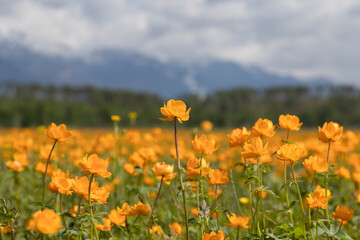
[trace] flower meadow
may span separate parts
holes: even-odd
[[[249,128],[241,126],[234,129],[214,129],[211,122],[204,120],[198,129],[186,129],[182,123],[191,120],[192,111],[182,100],[169,100],[163,107],[159,106],[159,127],[151,129],[119,128],[120,116],[111,116],[114,125],[113,129],[69,129],[66,125],[51,123],[47,128],[29,129],[3,129],[0,139],[1,153],[1,191],[0,207],[1,239],[192,239],[214,240],[239,239],[360,239],[360,169],[359,134],[331,121],[310,129],[301,129],[302,123],[297,116],[286,114],[279,116],[278,123],[261,117]],[[129,116],[134,127],[138,115],[133,112]]]

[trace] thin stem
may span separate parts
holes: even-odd
[[[239,200],[236,190],[235,185],[233,179],[233,172],[231,168],[229,171],[229,180],[231,184],[233,192],[235,199],[235,203],[236,201],[237,205],[240,215],[244,215],[242,213],[242,211]]]
[[[294,170],[294,165],[295,164],[291,163],[291,168],[293,179],[297,189],[299,200],[300,201],[302,217],[303,225],[304,236],[305,240],[307,239],[306,234],[306,228],[305,224],[306,224],[305,218],[304,207],[302,198],[301,194],[297,181],[295,177]]]
[[[180,182],[182,193],[183,198],[183,202],[185,217],[186,228],[187,240],[190,240],[189,228],[188,223],[188,216],[186,204],[186,199],[184,186],[182,178],[180,161],[178,148],[177,135],[177,119],[175,116],[174,121],[174,126],[175,144],[177,161],[178,171]]]
[[[343,224],[343,220],[342,219],[339,226],[338,233],[340,231]]]
[[[163,182],[164,176],[162,176],[158,192],[155,200],[153,206],[148,222],[148,226],[149,230],[150,228],[152,217],[153,214],[158,200],[162,186]]]
[[[0,232],[1,240],[5,240],[5,238],[2,230],[2,226],[0,223]]]
[[[199,188],[200,186],[198,181],[197,183],[197,187],[196,191],[197,197],[197,204],[198,214],[200,210],[200,201],[199,192]],[[203,232],[202,223],[202,219],[199,213],[198,216],[198,220],[200,224],[199,223],[200,238],[202,238]]]
[[[262,185],[262,173],[260,161],[260,157],[259,156],[257,160],[258,170],[258,180],[259,178],[258,185],[258,194],[260,199],[261,213],[262,225],[264,232],[265,230],[265,225],[264,210],[262,194],[262,190],[260,190],[260,189]]]
[[[80,195],[79,198],[78,207],[77,216],[79,216],[81,212],[81,205],[82,199],[82,195]]]
[[[200,177],[199,179],[200,183],[200,187],[202,199],[202,201],[205,201],[205,197],[203,189],[205,188],[203,188],[202,173],[202,161],[203,153],[201,153],[200,160]],[[209,231],[209,224],[208,220],[205,215],[204,220],[205,218],[205,231]]]
[[[284,187],[285,195],[288,209],[290,207],[290,203],[288,195],[287,184],[287,168],[286,161],[284,161],[284,176],[283,174],[284,180]],[[292,225],[294,225],[294,223],[291,209],[289,209],[288,212],[290,220]],[[289,138],[289,130],[287,130],[286,142],[285,140],[286,144],[287,143]]]
[[[216,216],[217,228],[218,232],[220,228],[219,225],[219,218],[218,214],[219,215],[217,211],[216,212],[217,208],[217,190],[218,186],[216,185],[215,185],[215,210]]]
[[[93,220],[93,213],[91,201],[91,184],[93,180],[94,176],[94,174],[92,174],[90,178],[89,184],[88,195],[88,202],[90,211],[91,219],[90,217],[91,233],[90,231],[91,235],[91,240],[93,240],[93,230],[95,233],[95,238],[98,240],[99,240],[98,234],[95,226]]]
[[[46,192],[46,180],[48,167],[51,155],[54,149],[57,142],[57,140],[55,140],[51,150],[48,156],[48,158],[46,164],[43,180],[43,185],[42,202],[42,209],[44,209],[44,205]]]
[[[240,234],[240,227],[238,225],[237,232],[237,238],[235,239],[239,240]]]
[[[67,230],[67,226],[64,215],[63,214],[62,198],[62,194],[60,193],[59,192],[60,196],[60,202],[59,200],[60,204],[59,202],[60,207],[60,211],[63,223],[63,224]]]
[[[319,237],[318,232],[318,227],[319,223],[318,222],[319,208],[317,208],[316,219],[316,240],[318,240],[318,235]]]
[[[328,171],[326,171],[325,180],[325,196],[327,200],[328,197],[328,174],[329,170],[330,170],[329,157],[330,152],[331,140],[329,140],[328,146],[327,157],[326,159],[329,169]],[[330,218],[329,220],[328,206],[325,211],[326,213],[326,217],[329,225],[330,227]]]
[[[312,223],[311,212],[311,208],[308,209],[309,222],[310,232],[312,239],[313,240],[314,240],[314,238],[312,230]],[[310,187],[310,189],[309,193],[313,192],[312,191],[313,184],[315,179],[315,173],[312,174],[312,179]]]

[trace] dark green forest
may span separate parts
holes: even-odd
[[[159,117],[161,117],[160,108],[166,100],[156,95],[147,93],[139,93],[122,90],[102,89],[91,87],[77,87],[30,84],[6,83],[0,85],[0,127],[35,127],[39,125],[47,125],[52,122],[59,123],[65,123],[73,127],[112,127],[110,117],[114,114],[120,115],[122,119],[120,125],[129,126],[128,112],[133,111],[138,112],[137,127],[148,127],[160,125]],[[212,121],[216,127],[227,127],[250,126],[260,117],[272,119],[276,124],[279,114],[295,114],[304,122],[304,126],[313,127],[328,121],[335,121],[347,127],[360,127],[360,90],[351,86],[318,86],[313,88],[305,87],[280,87],[258,90],[242,88],[216,92],[201,98],[195,95],[186,95],[173,98],[183,100],[192,109],[189,122],[185,123],[186,126],[198,126],[201,121],[206,120]]]

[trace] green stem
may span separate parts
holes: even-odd
[[[239,200],[236,190],[235,185],[233,179],[233,172],[231,168],[229,171],[229,178],[232,188],[233,193],[235,198],[235,202],[237,203],[237,207],[240,214],[240,215],[244,215],[242,213],[242,211]]]
[[[1,225],[0,226],[0,232],[1,240],[5,240],[4,234],[3,233]]]
[[[199,194],[200,196],[199,191],[199,182],[197,182],[197,190],[196,188],[197,193],[196,191],[197,197],[197,204],[198,214],[200,210],[200,199]],[[201,216],[200,215],[199,213],[198,215],[198,220],[200,224],[199,223],[199,227],[200,235],[199,233],[200,239],[201,239],[203,235],[202,220]]]
[[[62,198],[62,194],[60,193],[59,193],[60,197],[59,195],[60,199],[59,201],[60,203],[59,202],[60,208],[60,213],[62,218],[63,224],[65,227],[66,230],[67,228],[67,226],[64,215],[63,214]]]
[[[286,199],[288,209],[290,207],[290,203],[288,194],[287,185],[287,168],[286,161],[284,161],[284,185],[285,183],[284,188]],[[294,225],[294,223],[291,209],[289,209],[288,212],[290,220],[292,225]],[[288,142],[289,136],[289,130],[287,130],[286,143]]]
[[[310,206],[308,210],[309,222],[309,228],[312,239],[313,240],[314,240],[314,237],[312,231],[312,221],[311,214],[311,210]],[[313,184],[315,179],[315,173],[313,173],[312,177],[311,186],[310,184],[310,189],[309,193],[313,192],[312,191]]]
[[[330,139],[328,145],[327,157],[326,159],[329,169],[327,172],[326,170],[325,181],[325,196],[327,200],[328,197],[328,174],[329,170],[330,170],[329,158],[331,142]],[[329,217],[328,206],[325,210],[326,216],[329,226],[330,226],[330,221]]]
[[[237,238],[235,239],[239,240],[240,234],[240,227],[237,227]]]
[[[164,176],[162,176],[158,192],[155,200],[153,206],[148,222],[148,234],[149,234],[148,236],[150,237],[150,231],[152,219],[153,214],[156,207],[157,202],[159,197],[163,182]]]
[[[184,211],[186,227],[187,240],[190,240],[189,228],[188,223],[188,216],[186,203],[186,199],[184,186],[182,178],[180,161],[178,148],[177,135],[177,126],[176,128],[177,123],[177,119],[175,116],[174,121],[174,126],[175,144],[176,152],[178,171],[180,182],[182,192],[183,200]]]
[[[217,211],[216,212],[217,208],[217,190],[218,186],[216,184],[215,186],[215,210],[216,216],[217,228],[218,232],[220,228],[219,225],[219,218],[218,214],[219,215]]]
[[[318,218],[319,212],[319,208],[317,208],[316,219],[316,240],[318,240],[318,235],[319,237],[318,232],[318,226],[319,225],[318,221],[319,223]]]
[[[301,207],[302,218],[303,226],[304,236],[305,240],[307,239],[306,234],[306,225],[305,227],[306,222],[305,218],[304,207],[302,198],[301,194],[297,181],[295,177],[294,170],[294,165],[295,164],[291,163],[291,168],[293,179],[297,189],[299,199]]]
[[[262,190],[260,190],[260,189],[262,185],[262,171],[260,162],[260,158],[259,156],[257,160],[258,170],[258,180],[259,178],[258,185],[258,194],[260,199],[261,213],[261,217],[263,230],[264,232],[266,227],[265,225],[264,210],[262,194]]]
[[[90,178],[89,184],[88,195],[88,202],[90,211],[91,219],[90,217],[91,233],[90,231],[91,235],[91,240],[93,240],[93,232],[95,232],[95,236],[96,240],[99,240],[98,234],[94,223],[93,220],[93,213],[91,201],[91,185],[94,178],[94,174],[92,174]]]
[[[48,167],[50,160],[51,155],[54,149],[57,142],[57,140],[55,140],[51,150],[48,156],[48,158],[46,164],[43,180],[43,184],[42,201],[42,210],[43,210],[45,206],[44,207],[45,203],[46,187],[46,180]]]

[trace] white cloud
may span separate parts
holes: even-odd
[[[1,5],[0,16],[0,41],[10,41],[18,43],[40,53],[70,57],[80,57],[88,60],[94,52],[104,49],[114,49],[138,52],[164,61],[171,60],[178,60],[186,63],[210,59],[217,59],[233,61],[241,64],[258,66],[273,72],[305,78],[320,76],[328,77],[340,82],[354,83],[360,85],[358,65],[360,58],[360,3],[356,0],[314,0],[310,1],[294,0],[276,0],[268,1],[252,0],[238,1],[224,0],[220,1],[190,0],[157,0],[153,1],[143,0],[81,0],[77,1],[67,0],[58,1],[52,0],[26,0],[10,1],[0,0]]]

